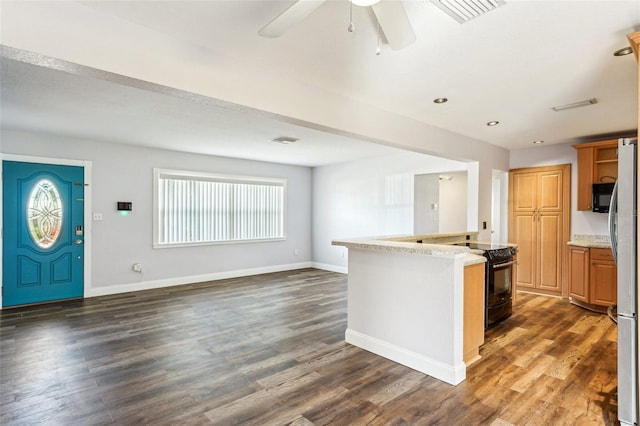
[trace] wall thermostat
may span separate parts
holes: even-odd
[[[117,202],[117,210],[120,211],[132,211],[132,202]]]

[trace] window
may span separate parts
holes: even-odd
[[[251,177],[232,176],[158,169],[154,169],[154,247],[166,247],[180,245],[190,245],[271,240],[277,240],[286,238],[285,225],[285,198],[286,180]]]
[[[52,247],[59,237],[62,224],[63,207],[59,192],[55,185],[47,179],[43,179],[35,185],[29,197],[27,212],[27,219],[30,233],[37,246],[44,249]]]

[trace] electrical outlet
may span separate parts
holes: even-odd
[[[299,251],[298,249],[294,249],[293,254],[295,255],[293,256],[297,256],[299,255]]]
[[[141,273],[142,271],[142,265],[139,263],[134,263],[132,266],[132,270],[135,272]]]
[[[102,213],[94,213],[93,216],[93,220],[96,221],[101,221],[103,220],[103,216]]]

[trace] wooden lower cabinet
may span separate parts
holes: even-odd
[[[607,307],[617,303],[617,269],[610,249],[596,248],[569,246],[569,278],[570,300],[575,304],[600,312],[605,312]]]
[[[467,365],[479,359],[479,348],[484,342],[485,289],[485,265],[483,263],[464,267],[464,305],[463,310],[464,314],[463,325],[463,360]]]
[[[564,229],[562,213],[552,212],[542,213],[514,213],[514,223],[518,230],[518,259],[517,288],[537,292],[554,295],[560,295],[562,291],[562,273],[564,238]]]
[[[609,306],[617,303],[617,268],[610,249],[591,248],[590,259],[591,263],[590,267],[589,294],[589,302],[596,305]]]
[[[590,262],[589,258],[590,252],[589,248],[571,246],[569,249],[569,269],[570,273],[569,286],[570,297],[576,300],[583,302],[588,303],[589,299],[589,292]]]

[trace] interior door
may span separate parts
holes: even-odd
[[[84,171],[83,167],[3,161],[3,274],[2,299],[4,307],[83,297],[84,238]]]

